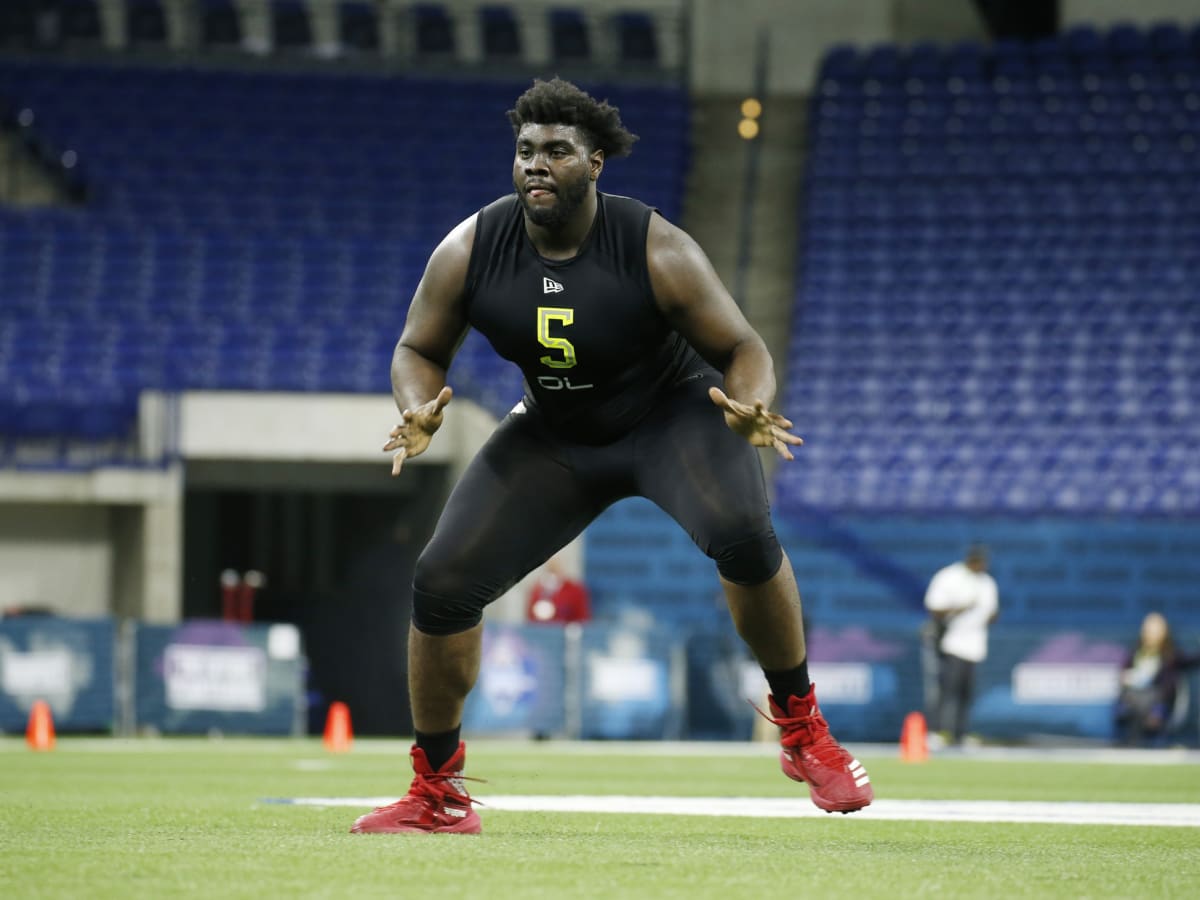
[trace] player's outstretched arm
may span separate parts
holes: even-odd
[[[476,220],[473,215],[454,229],[433,252],[410,305],[404,329],[394,352],[391,367],[391,379],[394,399],[401,412],[401,422],[391,430],[383,449],[393,453],[392,475],[398,475],[405,461],[424,452],[443,420],[443,410],[454,394],[446,384],[446,373],[468,327],[462,303]]]
[[[401,410],[401,422],[389,432],[389,439],[382,449],[386,452],[393,452],[392,475],[398,475],[402,468],[404,461],[418,455],[426,450],[433,435],[441,426],[443,419],[443,410],[452,397],[452,389],[448,386],[444,386],[435,398],[412,409]]]
[[[753,446],[770,447],[786,460],[795,459],[789,447],[803,445],[802,439],[791,433],[793,423],[781,415],[768,410],[762,401],[755,401],[752,405],[733,400],[716,386],[709,389],[709,395],[714,404],[724,411],[726,423],[732,430],[746,438]]]
[[[709,398],[724,411],[727,425],[756,446],[771,447],[784,459],[794,459],[789,447],[802,444],[802,440],[791,432],[793,423],[769,409],[776,390],[772,358],[760,336],[754,331],[720,280],[703,250],[682,230],[656,215],[651,217],[647,246],[647,257],[656,300],[669,321],[708,362],[724,374],[725,390],[713,388]]]

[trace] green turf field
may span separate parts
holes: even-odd
[[[0,740],[0,897],[327,897],[620,898],[1105,897],[1200,897],[1200,827],[881,821],[838,815],[794,819],[519,812],[482,809],[483,836],[354,836],[346,830],[361,810],[264,803],[264,798],[397,796],[407,787],[407,743],[358,741],[350,754],[333,756],[314,741],[170,740],[139,742],[60,739],[55,751],[35,754],[13,738]],[[765,747],[721,756],[721,746],[683,756],[603,745],[571,746],[472,741],[468,772],[489,781],[472,787],[477,795],[607,794],[709,797],[805,796],[806,789],[783,778]],[[1200,766],[942,759],[907,765],[890,755],[864,758],[879,799],[1082,801],[1200,804]]]

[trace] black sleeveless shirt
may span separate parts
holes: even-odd
[[[468,319],[503,357],[520,366],[526,383],[525,405],[539,412],[551,430],[569,440],[591,444],[610,442],[630,430],[678,379],[705,366],[698,355],[668,323],[656,304],[648,275],[646,244],[652,208],[632,198],[598,193],[597,213],[591,229],[576,256],[566,260],[542,259],[526,232],[521,204],[515,193],[501,198],[479,211],[467,277],[465,304]]]

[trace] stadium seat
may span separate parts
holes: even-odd
[[[51,434],[79,409],[79,385],[96,396],[94,420],[77,425],[94,440],[114,442],[128,398],[144,388],[387,391],[388,358],[431,247],[473,206],[510,189],[503,165],[467,166],[439,202],[429,202],[421,167],[426,145],[409,141],[409,122],[418,117],[429,135],[457,157],[503,159],[511,153],[511,138],[498,113],[522,88],[522,83],[366,76],[342,72],[271,72],[176,68],[157,70],[49,60],[0,64],[0,92],[32,105],[51,145],[76,147],[99,181],[94,200],[81,210],[0,211],[0,397],[25,397],[27,385],[41,386],[43,411],[15,401],[3,406],[4,430],[19,428],[26,437]],[[608,93],[651,150],[611,172],[610,191],[639,194],[670,217],[679,216],[686,159],[688,100],[683,88],[612,86]],[[482,343],[470,342],[456,361],[455,385],[499,415],[508,410],[521,391],[519,374]]]
[[[310,48],[312,43],[312,34],[308,8],[304,0],[271,0],[270,13],[274,48],[285,50]]]
[[[617,35],[618,49],[618,58],[623,63],[646,65],[653,65],[658,63],[658,46],[656,28],[653,18],[648,13],[636,12],[620,12],[615,15],[613,20]]]
[[[25,49],[34,46],[37,40],[37,25],[36,20],[37,0],[10,0],[0,4],[0,47],[17,48]]]
[[[131,47],[162,45],[166,43],[168,34],[165,14],[160,0],[127,0],[126,15],[127,40]]]
[[[1147,36],[1150,52],[1159,59],[1169,59],[1185,57],[1189,55],[1188,41],[1183,29],[1173,23],[1161,23],[1151,28]]]
[[[60,28],[62,39],[69,44],[98,44],[102,37],[102,25],[96,0],[59,0]]]
[[[1196,140],[1188,118],[1177,114],[1180,92],[1194,90],[1182,64],[1158,69],[1153,60],[1171,58],[1179,49],[1180,32],[1165,27],[1154,31],[1074,29],[1062,38],[953,47],[940,58],[936,47],[915,48],[900,60],[905,81],[896,89],[895,55],[879,47],[863,58],[848,48],[833,48],[819,69],[825,86],[813,112],[793,365],[784,388],[784,406],[811,417],[805,470],[782,467],[777,478],[780,504],[822,508],[1160,513],[1181,508],[1185,488],[1171,464],[1200,433],[1183,423],[1193,412],[1182,370],[1198,314],[1173,299],[1194,276],[1200,189],[1195,178]],[[1122,438],[1133,433],[1165,437],[1133,446]],[[873,87],[868,103],[855,90],[862,78]],[[1079,448],[1067,437],[1083,431],[1089,435]],[[818,450],[827,441],[841,452]]]
[[[456,49],[456,44],[453,18],[444,6],[433,4],[415,4],[412,9],[416,38],[415,44],[418,55],[428,57],[441,57],[453,55]]]
[[[506,6],[485,5],[479,8],[479,15],[484,57],[488,60],[515,60],[521,56],[521,38],[517,20],[513,8]]]
[[[970,82],[982,80],[987,74],[985,66],[983,49],[981,44],[971,41],[966,41],[953,45],[948,52],[946,58],[946,70],[947,76]]]
[[[588,26],[583,14],[579,9],[554,8],[549,11],[552,57],[555,62],[565,63],[589,61],[591,55],[591,50]]]
[[[1114,26],[1109,32],[1106,38],[1106,42],[1108,53],[1117,60],[1124,61],[1134,58],[1144,58],[1149,56],[1150,46],[1144,33],[1133,25],[1123,24]]]
[[[211,48],[218,48],[240,46],[242,39],[242,30],[239,12],[232,0],[199,0],[200,36],[202,45]]]
[[[898,82],[904,73],[898,48],[890,45],[883,45],[872,48],[863,59],[861,65],[861,72],[864,78],[885,82]]]
[[[360,0],[346,0],[338,5],[339,39],[342,47],[358,51],[376,51],[380,45],[378,10],[374,4]]]
[[[819,69],[819,80],[840,83],[851,83],[859,78],[859,57],[855,48],[849,45],[840,45],[832,48],[823,56]]]
[[[942,78],[945,73],[945,64],[943,52],[938,45],[926,42],[922,42],[913,45],[909,50],[905,64],[906,73],[911,78],[923,80],[932,80]]]

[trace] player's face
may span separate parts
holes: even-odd
[[[591,154],[582,133],[575,126],[528,124],[522,127],[518,135],[513,170],[513,183],[526,215],[535,226],[558,228],[569,222],[584,203],[599,168],[599,154]]]
[[[1167,621],[1160,613],[1150,613],[1143,620],[1141,631],[1142,643],[1149,647],[1160,647],[1164,642],[1168,633]]]

